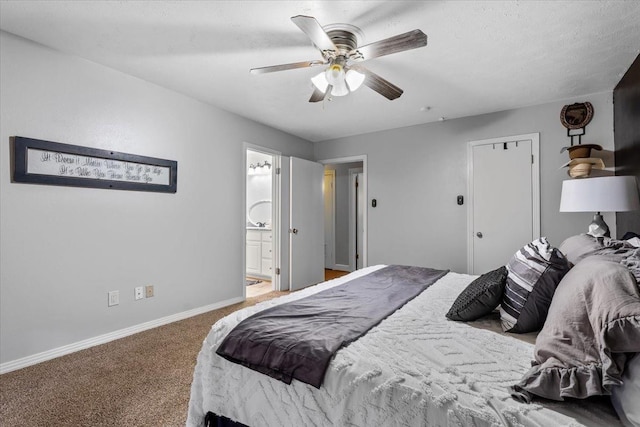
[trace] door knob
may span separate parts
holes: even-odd
[[[478,238],[482,238],[483,236],[482,232],[477,232],[476,234]]]
[[[297,234],[298,233],[298,229],[294,228],[292,230],[291,228],[291,232],[294,234]]]

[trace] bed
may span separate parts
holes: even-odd
[[[541,399],[526,404],[512,398],[510,387],[519,382],[531,367],[535,336],[502,333],[496,326],[497,319],[486,318],[477,322],[455,322],[445,316],[457,297],[477,276],[449,272],[358,339],[336,352],[326,371],[322,385],[318,388],[294,379],[288,384],[220,357],[216,351],[225,337],[243,320],[270,307],[301,299],[373,273],[386,267],[378,264],[336,279],[235,312],[214,324],[197,358],[188,412],[187,426],[204,426],[207,413],[253,427],[268,426],[607,426],[622,426],[608,397],[591,397],[585,400],[569,399],[561,402]]]

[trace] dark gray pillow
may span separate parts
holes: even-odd
[[[505,266],[482,275],[469,284],[459,295],[446,315],[447,318],[458,321],[472,321],[488,314],[496,308],[501,301],[504,291],[507,275],[507,270]]]
[[[508,275],[503,298],[500,305],[500,311],[502,327],[505,332],[524,333],[537,331],[541,329],[545,321],[557,285],[570,268],[570,264],[564,255],[556,248],[550,245],[545,237],[541,237],[522,248],[514,255],[507,265]]]

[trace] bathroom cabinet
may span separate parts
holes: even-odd
[[[247,229],[246,240],[246,274],[249,276],[271,279],[273,266],[272,255],[272,230],[268,229]]]

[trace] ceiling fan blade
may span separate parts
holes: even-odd
[[[318,66],[325,65],[327,64],[327,62],[319,60],[313,61],[306,61],[294,63],[284,64],[272,66],[253,68],[249,71],[253,74],[261,74],[280,71]]]
[[[363,84],[390,100],[398,99],[403,94],[403,90],[381,77],[362,66],[350,67],[366,75],[366,77]]]
[[[331,39],[323,29],[322,27],[315,18],[308,16],[298,15],[291,18],[292,21],[310,38],[313,43],[319,50],[324,51],[328,50],[337,51],[337,48]]]
[[[351,56],[355,53],[354,61],[362,61],[395,53],[422,47],[427,45],[427,35],[417,29],[412,31],[398,35],[382,40],[359,47],[348,54]]]
[[[311,96],[309,100],[309,102],[313,103],[323,101],[328,95],[331,91],[333,87],[332,85],[329,85],[325,91],[326,92],[323,92],[314,87],[314,91]]]

